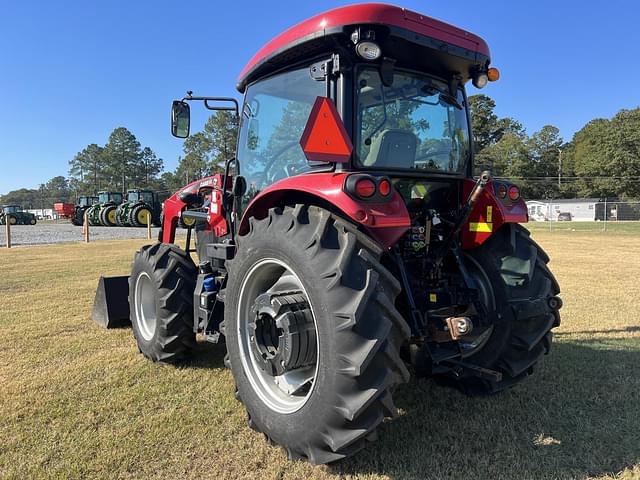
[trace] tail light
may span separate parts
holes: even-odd
[[[390,199],[393,189],[390,179],[386,177],[377,177],[365,174],[355,174],[347,177],[344,186],[344,190],[351,196],[359,200],[363,200],[373,202],[383,202]]]
[[[384,197],[388,196],[391,192],[391,184],[389,180],[385,178],[383,178],[383,179],[379,181],[378,188],[379,193]]]
[[[520,197],[520,192],[518,187],[514,185],[513,185],[509,187],[508,192],[509,199],[512,201],[517,201]]]
[[[356,181],[355,186],[355,191],[356,195],[362,198],[369,198],[375,195],[376,191],[376,186],[373,180],[366,178],[361,178]]]

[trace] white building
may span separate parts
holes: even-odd
[[[592,199],[561,199],[537,201],[527,201],[526,203],[528,208],[530,221],[557,221],[560,215],[560,220],[583,221],[596,221],[596,205],[603,203],[598,199],[590,198]]]
[[[34,214],[38,220],[49,219],[58,219],[59,215],[51,208],[45,208],[43,209],[28,209],[27,212]]]

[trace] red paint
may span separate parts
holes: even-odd
[[[470,249],[475,248],[481,245],[505,223],[524,223],[528,222],[528,211],[524,201],[521,197],[517,201],[508,204],[503,200],[497,198],[494,191],[494,184],[490,183],[484,190],[476,204],[467,222],[462,229],[462,245],[463,249]],[[476,222],[488,223],[492,224],[492,232],[474,232],[470,231],[470,223],[478,223]],[[475,183],[473,180],[466,180],[464,184],[463,193],[465,199],[468,197]],[[491,222],[488,222],[487,213],[487,207],[491,206]]]
[[[270,57],[287,49],[290,45],[307,37],[322,37],[327,34],[327,30],[354,24],[377,24],[395,26],[445,42],[477,53],[490,58],[489,46],[483,39],[471,33],[427,16],[398,7],[390,5],[369,3],[353,5],[334,9],[315,16],[292,27],[276,37],[259,50],[243,69],[239,77],[239,84],[242,85],[251,72]]]
[[[201,193],[206,196],[210,196],[210,200],[207,211],[208,215],[208,220],[205,230],[214,231],[215,236],[222,236],[228,234],[228,227],[222,211],[222,194],[221,190],[223,177],[219,174],[207,177],[191,183],[174,194],[163,203],[162,243],[174,243],[175,239],[175,233],[180,216],[185,209],[187,205],[179,199],[179,195],[184,192],[193,193]]]
[[[339,163],[348,162],[352,152],[353,146],[335,106],[332,101],[325,97],[317,97],[311,111],[300,141],[301,146],[308,161],[333,162]]]
[[[266,217],[268,209],[278,204],[280,200],[294,192],[301,192],[312,195],[335,206],[356,224],[360,224],[370,235],[386,248],[391,248],[410,226],[410,218],[402,197],[396,192],[386,201],[382,203],[371,203],[359,202],[345,193],[343,187],[349,173],[317,173],[284,179],[268,187],[255,197],[244,212],[239,229],[241,235],[248,231],[250,217],[262,218]]]
[[[72,218],[75,214],[75,205],[68,203],[54,203],[54,211],[59,215],[66,218]]]

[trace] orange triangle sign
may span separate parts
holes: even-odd
[[[353,150],[353,146],[333,102],[325,97],[317,97],[310,114],[304,131],[300,140],[300,144],[305,154],[306,158],[310,161],[332,162],[341,163],[348,161]]]

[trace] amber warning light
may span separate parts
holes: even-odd
[[[304,131],[300,140],[300,144],[307,159],[311,161],[331,162],[340,163],[347,162],[350,158],[353,146],[333,102],[325,97],[317,97],[310,114]]]

